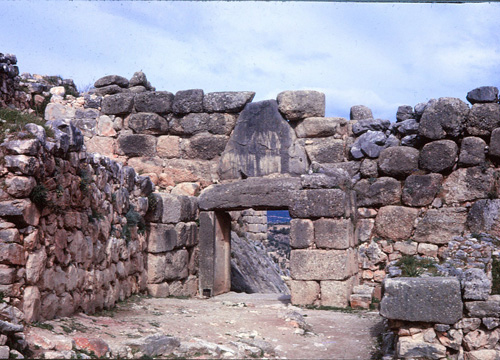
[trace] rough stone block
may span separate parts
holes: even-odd
[[[430,205],[433,201],[440,189],[443,178],[442,174],[429,174],[425,175],[410,175],[405,181],[402,192],[402,200],[405,205],[418,207]]]
[[[188,90],[178,91],[175,95],[172,107],[173,112],[177,114],[198,113],[203,112],[203,102],[204,94],[203,90],[199,89],[192,89]]]
[[[22,246],[18,244],[14,243],[4,243],[0,242],[0,262],[4,264],[20,265],[24,265],[26,262],[24,255],[24,250]]]
[[[367,294],[352,294],[349,299],[349,301],[351,308],[356,309],[363,309],[368,310],[370,307],[372,300],[372,296]]]
[[[357,205],[361,207],[372,207],[398,204],[401,200],[401,183],[396,179],[388,177],[382,177],[373,181],[366,179],[362,179],[354,186],[357,196]]]
[[[349,299],[354,285],[355,277],[352,277],[344,281],[320,281],[321,291],[321,306],[328,306],[345,308],[345,307],[349,306]]]
[[[170,296],[169,287],[168,283],[162,283],[160,284],[147,284],[147,286],[148,294],[153,297],[158,298],[165,298],[169,296]]]
[[[150,253],[148,256],[147,269],[147,273],[148,283],[152,283],[156,284],[161,283],[165,280],[165,274],[166,258],[165,254],[154,254]]]
[[[16,279],[16,268],[7,266],[8,265],[0,265],[0,285],[9,285],[14,283]]]
[[[495,129],[494,129],[491,134],[489,146],[489,155],[495,157],[500,157],[500,127]]]
[[[401,241],[394,244],[394,251],[398,251],[402,254],[407,255],[414,255],[417,253],[418,243],[415,242],[411,242]]]
[[[495,236],[500,236],[500,199],[488,200],[479,200],[474,203],[470,209],[467,216],[467,226],[471,233],[477,233],[486,232]]]
[[[151,218],[156,218],[155,214],[158,215],[161,214],[160,218],[162,223],[169,223],[174,224],[180,222],[191,221],[195,220],[197,209],[197,199],[193,197],[160,193],[157,197],[156,211]]]
[[[320,292],[320,286],[318,282],[314,281],[298,281],[292,280],[290,283],[291,303],[294,305],[312,305],[318,300],[318,296]]]
[[[124,114],[132,112],[134,104],[134,94],[126,93],[120,93],[104,97],[102,101],[102,113],[108,115],[115,115]]]
[[[423,256],[437,258],[438,254],[438,249],[439,249],[438,245],[432,244],[423,243],[419,243],[418,246],[418,253]]]
[[[462,131],[469,109],[466,103],[457,98],[439,98],[438,100],[434,100],[429,101],[420,119],[419,134],[420,135],[426,138],[435,140],[444,138],[447,136],[458,137]]]
[[[290,263],[291,277],[295,280],[343,280],[347,279],[357,272],[357,254],[355,250],[351,249],[345,250],[291,250]]]
[[[363,105],[355,105],[350,108],[350,120],[358,120],[369,119],[373,119],[373,115],[371,109]]]
[[[37,158],[33,156],[19,155],[6,155],[4,157],[5,163],[5,167],[13,173],[17,175],[26,175],[30,176],[37,175],[39,171],[40,167],[40,163]]]
[[[353,225],[351,219],[334,219],[322,218],[314,221],[314,237],[317,248],[336,249],[347,249],[353,245]]]
[[[429,209],[422,218],[418,221],[413,239],[418,242],[437,244],[447,244],[454,236],[458,236],[462,234],[465,228],[467,213],[466,208],[444,208],[440,209]]]
[[[482,164],[485,160],[485,154],[486,142],[482,139],[478,137],[466,137],[462,139],[460,148],[459,165],[464,166],[473,166]]]
[[[135,109],[139,112],[148,112],[161,114],[170,113],[172,110],[172,106],[174,99],[174,95],[167,91],[153,91],[137,94],[135,97]]]
[[[418,358],[433,359],[438,360],[446,357],[446,347],[438,343],[432,343],[426,342],[421,334],[417,334],[421,336],[412,337],[410,336],[403,337],[399,337],[397,345],[397,355],[399,359]]]
[[[474,89],[467,93],[466,99],[472,104],[479,103],[496,102],[498,99],[498,94],[499,92],[497,87],[491,86],[483,86]]]
[[[452,168],[455,163],[456,158],[458,154],[458,146],[454,141],[448,140],[439,140],[425,144],[420,153],[419,164],[422,169],[437,173],[449,170]]]
[[[38,321],[41,317],[41,297],[39,289],[35,286],[30,286],[25,288],[23,296],[23,307],[24,319],[27,324]]]
[[[251,102],[255,96],[255,92],[214,92],[205,94],[203,100],[203,106],[204,110],[210,113],[215,112],[226,112],[231,113],[240,112],[244,108],[246,104]]]
[[[492,295],[485,301],[469,301],[464,304],[470,317],[477,317],[481,318],[488,317],[500,317],[500,295]]]
[[[224,135],[213,135],[206,133],[198,134],[188,139],[181,140],[181,153],[183,158],[192,159],[197,159],[210,160],[222,154],[225,148],[229,138]]]
[[[296,121],[311,117],[325,117],[325,94],[316,91],[306,90],[301,91],[285,91],[278,94],[277,99],[280,112],[290,121]]]
[[[360,242],[365,242],[370,240],[372,235],[375,223],[376,222],[372,219],[359,219],[357,222],[357,226],[356,231],[359,243]]]
[[[323,164],[324,163],[336,163],[344,161],[345,155],[345,149],[346,145],[344,140],[340,139],[336,139],[332,137],[325,137],[323,138],[309,139],[306,144],[305,147],[306,152],[310,160]]]
[[[115,85],[119,86],[123,88],[127,88],[129,86],[129,82],[128,79],[118,75],[107,75],[97,80],[93,85],[97,88],[101,88],[106,86]]]
[[[169,252],[164,255],[165,259],[165,270],[164,272],[165,280],[174,280],[187,278],[189,274],[188,272],[189,254],[187,250],[179,250],[177,251]]]
[[[460,283],[457,278],[435,277],[427,278],[389,278],[384,281],[384,296],[380,305],[380,314],[389,319],[408,321],[428,322],[446,324],[453,324],[462,318],[462,309],[461,290]]]
[[[314,240],[314,229],[313,222],[308,219],[291,219],[290,224],[290,247],[298,249],[301,248],[307,248],[313,244]]]
[[[141,156],[151,156],[155,155],[156,149],[156,139],[153,135],[133,134],[127,135],[120,135],[118,138],[118,144],[121,151],[124,155],[132,157]]]
[[[409,239],[412,233],[414,223],[418,215],[418,210],[416,209],[400,206],[387,206],[380,208],[375,220],[375,226],[377,234],[381,237],[396,241]]]
[[[176,136],[160,136],[157,140],[157,155],[162,158],[176,158],[180,156],[180,137]]]
[[[295,126],[295,131],[298,138],[307,138],[324,137],[328,137],[336,135],[347,135],[347,126],[348,122],[345,118],[337,117],[310,117],[298,122],[296,128]]]
[[[168,130],[168,123],[166,119],[155,113],[150,113],[143,112],[139,113],[131,114],[128,119],[128,125],[135,133],[144,134],[166,134]]]
[[[178,241],[177,233],[174,225],[166,224],[162,224],[150,223],[148,227],[148,252],[153,253],[160,253],[173,250],[176,246]]]
[[[465,271],[461,280],[463,289],[463,298],[467,300],[488,300],[489,295],[491,290],[491,282],[486,274],[482,269],[474,268],[470,268]]]
[[[341,217],[346,214],[347,200],[346,194],[343,190],[337,189],[314,189],[312,190],[300,190],[292,193],[293,203],[289,210],[290,216],[294,217],[303,218],[334,217]]]
[[[384,175],[397,178],[403,178],[418,170],[419,151],[415,148],[404,146],[395,146],[382,150],[378,159],[378,167],[381,173]]]
[[[491,131],[500,126],[500,104],[496,103],[478,103],[473,105],[467,118],[466,125],[466,129],[468,134],[478,136],[489,136],[491,133]]]
[[[447,204],[463,203],[464,202],[487,198],[491,195],[495,184],[494,176],[494,172],[490,167],[486,171],[479,166],[478,167],[460,168],[449,175],[447,179],[443,182],[442,189],[439,195],[443,198],[443,201]]]
[[[26,279],[29,284],[36,284],[40,278],[45,268],[46,263],[47,255],[44,247],[35,252],[29,253],[28,259],[26,263]]]

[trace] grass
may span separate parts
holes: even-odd
[[[417,277],[421,276],[424,272],[430,272],[436,275],[437,271],[435,265],[436,263],[434,259],[418,258],[409,255],[405,255],[397,261],[396,266],[400,268],[402,272],[402,277]]]
[[[2,108],[4,109],[0,109],[0,142],[3,142],[7,134],[18,133],[22,132],[26,124],[33,123],[42,127],[45,129],[47,137],[54,137],[54,132],[51,128],[46,125],[44,120],[32,114],[28,114],[17,110],[6,108]]]

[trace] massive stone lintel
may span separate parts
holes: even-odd
[[[294,199],[293,198],[292,191],[300,189],[301,185],[301,178],[282,177],[284,178],[251,178],[231,183],[211,185],[202,192],[199,197],[199,206],[201,210],[240,210],[248,208],[259,209],[285,209],[289,208]]]
[[[389,319],[420,322],[425,322],[447,324],[453,324],[462,318],[462,306],[460,282],[457,278],[443,277],[429,277],[427,278],[404,278],[386,279],[384,282],[384,296],[380,305],[380,314]]]

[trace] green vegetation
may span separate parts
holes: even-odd
[[[5,298],[5,297],[4,293],[0,291],[0,303],[4,303],[6,302],[4,298]]]
[[[402,272],[402,276],[407,277],[417,277],[421,276],[424,272],[429,272],[435,275],[437,274],[436,263],[435,259],[425,258],[418,258],[413,256],[405,255],[397,261],[396,266],[400,268]]]
[[[496,257],[494,257],[492,261],[492,287],[491,294],[500,294],[500,260]]]
[[[37,327],[43,329],[50,330],[51,332],[54,328],[53,325],[46,323],[36,322],[32,324],[33,327]]]
[[[45,207],[49,204],[48,197],[48,192],[45,186],[43,185],[38,185],[33,188],[33,189],[30,194],[30,199],[39,209],[43,209]]]
[[[305,305],[306,310],[307,309],[314,310],[322,310],[339,312],[346,313],[355,313],[359,311],[354,309],[353,310],[350,306],[344,308],[340,307],[327,306],[319,305]]]
[[[154,194],[155,193],[152,193],[148,195],[148,211],[152,212],[156,211],[158,204],[158,200]]]
[[[81,191],[85,194],[90,190],[90,184],[93,182],[91,174],[88,171],[81,169],[78,174],[80,177],[80,182],[79,186]]]
[[[126,241],[128,245],[131,239],[131,233],[130,229],[136,227],[138,234],[144,234],[146,229],[144,218],[131,207],[126,215],[127,224],[122,228],[122,236]]]
[[[50,95],[46,97],[45,96],[43,102],[39,103],[40,104],[35,103],[34,102],[33,107],[37,116],[41,118],[43,118],[45,113],[45,110],[47,106],[50,102],[52,95]]]
[[[0,142],[3,142],[7,134],[18,133],[22,132],[26,124],[33,123],[42,126],[45,130],[48,137],[53,137],[54,133],[52,129],[46,125],[44,121],[36,116],[32,114],[24,113],[13,109],[5,108],[0,110]],[[24,136],[28,136],[26,133]]]

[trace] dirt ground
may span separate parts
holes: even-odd
[[[377,336],[383,329],[383,321],[377,312],[359,311],[348,313],[338,311],[306,309],[292,306],[287,296],[274,294],[244,294],[232,292],[208,299],[191,299],[134,297],[118,305],[116,309],[91,316],[80,314],[70,318],[57,319],[29,328],[27,338],[36,357],[53,347],[45,357],[60,357],[56,351],[64,346],[56,346],[57,339],[71,339],[73,350],[83,349],[81,338],[102,340],[109,346],[108,357],[155,357],[156,353],[138,345],[146,343],[156,334],[172,336],[181,343],[174,345],[175,349],[169,353],[163,352],[162,358],[242,358],[331,359],[372,359],[377,349]],[[42,339],[52,339],[52,344],[46,345]],[[74,341],[79,338],[76,348]]]

